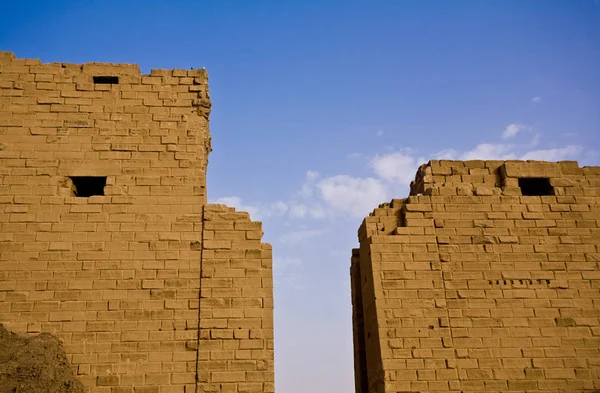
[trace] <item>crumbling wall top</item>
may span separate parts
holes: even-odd
[[[82,64],[59,62],[42,63],[41,60],[32,58],[17,58],[14,53],[6,51],[0,51],[0,66],[30,66],[32,72],[44,70],[69,70],[72,72],[77,72],[90,74],[94,74],[100,72],[112,71],[112,73],[120,75],[138,76],[171,77],[196,77],[208,79],[207,71],[203,68],[193,69],[188,70],[182,69],[175,69],[171,70],[161,69],[152,69],[150,74],[142,74],[137,64],[119,63],[89,62]]]
[[[497,160],[472,160],[468,161],[448,160],[432,160],[425,164],[421,165],[418,170],[415,179],[410,186],[410,195],[523,195],[519,186],[519,179],[529,179],[534,178],[547,179],[557,195],[565,195],[564,187],[576,187],[589,188],[590,184],[583,179],[600,176],[600,167],[579,167],[577,161],[567,161],[551,162],[530,160],[526,161],[512,160],[505,161]]]
[[[56,62],[52,63],[43,63],[38,59],[24,59],[16,58],[12,52],[0,52],[0,72],[3,76],[2,82],[13,84],[2,87],[17,90],[35,89],[40,90],[67,90],[84,91],[125,92],[123,98],[130,99],[126,93],[134,91],[140,93],[160,93],[159,99],[152,102],[148,98],[143,104],[149,106],[194,107],[199,114],[208,120],[211,106],[208,85],[208,75],[206,69],[174,69],[170,70],[160,69],[152,69],[150,74],[141,74],[138,64],[120,64],[92,62],[81,64],[76,64]]]

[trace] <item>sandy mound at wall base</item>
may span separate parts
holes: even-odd
[[[61,342],[55,337],[46,332],[34,337],[24,337],[8,331],[4,326],[0,323],[0,393],[83,393],[83,385],[74,376],[65,355]]]

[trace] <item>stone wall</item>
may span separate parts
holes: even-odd
[[[273,392],[272,282],[270,245],[261,243],[261,225],[251,221],[248,215],[220,205],[206,205],[206,169],[210,143],[208,124],[210,106],[206,70],[155,70],[144,76],[136,65],[88,63],[81,65],[61,63],[42,64],[38,59],[16,59],[12,53],[0,51],[0,320],[8,329],[25,333],[51,332],[62,339],[70,362],[89,393]]]
[[[361,247],[353,251],[351,272],[354,316],[356,393],[419,392],[590,392],[600,389],[600,167],[579,167],[576,162],[466,161],[431,161],[419,169],[409,197],[383,204],[365,219],[358,232]]]

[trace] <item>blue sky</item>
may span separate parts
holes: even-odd
[[[363,217],[378,204],[407,194],[407,185],[419,164],[433,158],[486,158],[577,159],[581,165],[599,165],[600,102],[600,0],[479,1],[167,1],[3,1],[0,17],[0,50],[10,50],[18,56],[77,63],[92,61],[138,63],[145,73],[152,68],[208,68],[213,106],[211,125],[214,149],[209,158],[208,192],[210,201],[228,202],[251,212],[254,219],[263,220],[266,241],[273,243],[275,270],[276,388],[281,393],[316,392],[353,393],[351,313],[348,270],[351,248],[357,246],[356,231]]]

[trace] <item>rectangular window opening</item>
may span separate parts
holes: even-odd
[[[107,178],[103,177],[82,176],[80,177],[69,177],[72,181],[74,190],[73,191],[76,197],[88,197],[97,195],[102,196],[104,195],[104,187],[106,186],[106,182]]]
[[[93,76],[93,83],[96,84],[118,84],[119,82],[119,77],[117,76]]]
[[[521,192],[523,196],[551,196],[555,195],[553,186],[550,183],[550,178],[519,178],[518,182]]]

